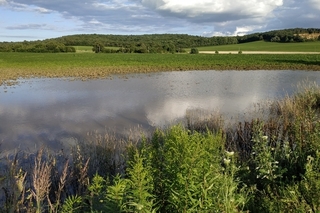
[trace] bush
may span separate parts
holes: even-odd
[[[199,52],[197,48],[192,48],[190,52],[190,54],[198,54]]]

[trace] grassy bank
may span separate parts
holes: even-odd
[[[15,157],[0,160],[3,165],[0,175],[1,192],[0,197],[0,211],[7,212],[171,212],[303,212],[320,212],[320,119],[320,88],[316,85],[305,85],[293,96],[271,102],[261,106],[261,116],[248,121],[225,125],[222,117],[218,115],[202,120],[188,117],[185,126],[181,125],[173,126],[163,130],[156,130],[149,139],[143,137],[136,141],[118,139],[107,134],[103,136],[93,135],[75,146],[71,155],[60,153],[53,154],[43,149],[34,154],[17,153]]]
[[[0,84],[19,78],[46,77],[71,77],[84,79],[91,78],[104,78],[114,74],[144,73],[162,71],[197,70],[315,70],[320,71],[320,55],[244,55],[240,54],[234,55],[224,55],[214,54],[212,55],[198,54],[193,55],[189,54],[54,54],[20,53],[0,53]]]

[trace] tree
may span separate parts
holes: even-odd
[[[97,42],[93,47],[93,49],[92,49],[95,53],[99,53],[104,51],[104,45],[99,42]]]
[[[199,52],[197,48],[192,48],[190,52],[190,54],[198,54]]]
[[[272,37],[270,41],[273,42],[280,42],[280,37],[276,36],[273,37],[273,39]]]

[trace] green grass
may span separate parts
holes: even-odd
[[[76,48],[76,53],[94,53],[92,50],[93,47],[91,46],[74,46],[75,50]],[[120,48],[118,47],[106,47],[104,48],[112,49],[116,50]]]
[[[148,73],[148,72],[169,71],[198,70],[294,70],[313,70],[320,71],[320,55],[246,55],[242,54],[226,55],[215,54],[211,55],[203,54],[111,54],[79,54],[71,53],[51,54],[29,53],[0,53],[0,85],[9,80],[14,80],[20,77],[24,78],[37,77],[72,77],[85,79],[88,78],[100,78],[107,77],[113,74]]]
[[[198,47],[199,52],[200,51],[237,51],[241,50],[242,51],[275,51],[296,52],[320,52],[320,41],[314,42],[289,43],[280,43],[272,42],[256,41],[258,42],[253,42],[240,44],[228,45],[211,46],[203,47]]]
[[[74,48],[75,48],[77,53],[93,53],[92,48],[92,46],[74,46]]]

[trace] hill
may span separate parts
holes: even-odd
[[[113,35],[91,34],[87,34],[71,35],[39,41],[7,42],[0,42],[0,52],[51,52],[76,52],[74,46],[91,46],[95,52],[99,52],[114,53],[118,52],[127,53],[168,53],[185,52],[184,48],[200,47],[224,45],[246,43],[256,41],[263,41],[283,43],[290,43],[320,40],[320,29],[310,28],[308,29],[297,28],[291,29],[278,30],[260,33],[256,33],[242,36],[221,36],[205,37],[182,34],[158,34],[136,35]],[[114,49],[115,46],[119,49]],[[107,47],[114,47],[112,48],[105,48]]]

